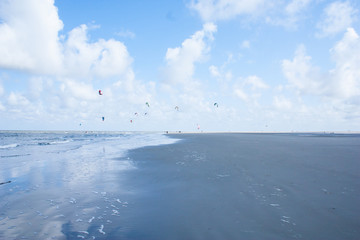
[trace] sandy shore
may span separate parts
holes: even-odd
[[[238,134],[218,134],[177,134],[169,136],[185,140],[177,144],[133,150],[129,156],[135,161],[139,168],[129,185],[139,194],[131,200],[137,207],[131,214],[132,231],[125,236],[130,239],[360,239],[360,233],[360,157],[360,137],[307,137],[276,135]]]
[[[246,239],[360,239],[360,136],[355,134],[267,134],[239,133],[167,134],[170,138],[181,139],[176,142],[160,134],[132,134],[128,135],[47,133],[26,134],[10,133],[2,139],[13,139],[3,143],[1,148],[0,189],[0,239],[176,239]]]

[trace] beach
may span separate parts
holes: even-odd
[[[143,197],[139,199],[140,203],[150,207],[144,212],[140,211],[137,218],[141,220],[138,234],[140,238],[161,239],[358,239],[360,233],[359,180],[360,158],[359,137],[312,136],[277,135],[269,134],[187,134],[175,137],[186,140],[177,144],[137,150],[130,153],[131,158],[142,160],[144,172],[140,173],[135,188],[143,190]]]
[[[16,177],[2,177],[1,182],[11,179],[11,183],[0,185],[0,239],[196,239],[360,239],[360,136],[356,134],[290,134],[203,133],[199,134],[170,134],[147,138],[145,134],[123,140],[99,141],[79,151],[54,152],[49,150],[35,154],[26,152],[22,157],[9,157],[2,152],[1,165],[8,171],[23,171],[25,175],[20,174]],[[121,155],[116,149],[130,141],[156,142],[155,146],[145,144],[126,148]],[[38,159],[29,158],[27,154],[37,155]],[[27,167],[26,172],[18,167],[22,164]],[[24,161],[34,161],[30,167]],[[18,164],[9,164],[17,159]]]

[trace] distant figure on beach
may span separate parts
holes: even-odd
[[[100,89],[99,91],[99,95],[103,95],[102,91]]]
[[[104,115],[102,118],[102,121],[104,121],[105,117],[104,119]]]

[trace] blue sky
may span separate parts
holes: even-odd
[[[358,1],[292,0],[256,0],[252,1],[234,0],[122,1],[102,1],[0,0],[0,129],[29,130],[103,130],[176,131],[360,131],[360,7]],[[100,88],[104,95],[97,94]]]

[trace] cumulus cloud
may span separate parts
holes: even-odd
[[[31,77],[29,80],[28,93],[29,91],[28,98],[31,100],[35,100],[39,99],[42,93],[44,88],[43,85],[43,78],[39,77]]]
[[[259,89],[264,89],[268,88],[268,85],[263,82],[259,77],[255,76],[250,76],[246,78],[245,83],[246,85],[250,85],[252,89],[252,90]]]
[[[320,76],[320,72],[318,68],[313,66],[311,62],[311,57],[306,55],[306,49],[304,45],[299,45],[292,60],[282,60],[282,69],[283,73],[291,85],[295,87],[299,91],[302,93],[307,93],[319,95],[324,91],[324,85],[323,80]]]
[[[319,32],[315,35],[319,37],[324,37],[331,36],[344,31],[349,27],[351,27],[353,23],[357,18],[356,14],[359,12],[351,5],[349,1],[340,2],[342,1],[338,1],[330,4],[325,8],[322,19],[317,25]]]
[[[214,77],[220,77],[221,75],[218,69],[219,68],[213,65],[212,64],[209,68],[209,70],[210,74]]]
[[[302,13],[307,9],[312,0],[293,0],[284,6],[280,4],[277,5],[277,8],[282,10],[279,14],[281,17],[277,16],[273,17],[274,16],[269,16],[266,18],[266,22],[270,24],[282,26],[288,29],[296,29],[299,21],[302,17]]]
[[[283,60],[282,65],[282,70],[290,85],[296,89],[301,94],[305,94],[324,97],[341,100],[343,104],[355,104],[359,102],[360,96],[360,37],[353,28],[348,28],[342,39],[336,43],[330,51],[331,57],[336,66],[333,69],[320,71],[320,69],[311,63],[311,57],[307,55],[305,47],[302,45],[298,47],[292,60]]]
[[[227,20],[235,17],[239,15],[255,15],[265,7],[266,1],[264,0],[254,0],[250,1],[244,0],[192,0],[190,4],[190,8],[198,12],[201,18],[206,22],[210,21]]]
[[[216,66],[212,65],[209,67],[209,71],[211,76],[217,78],[220,83],[227,83],[231,81],[233,77],[233,76],[230,70],[226,71],[224,69],[226,65],[226,62],[220,69]]]
[[[92,77],[90,76],[105,78],[113,76],[127,76],[132,71],[131,67],[132,59],[129,54],[125,45],[121,42],[112,39],[108,40],[100,39],[97,41],[90,41],[87,35],[88,28],[85,24],[75,28],[66,35],[60,37],[59,32],[63,27],[63,23],[59,18],[58,13],[53,0],[29,0],[27,1],[17,0],[0,2],[0,16],[2,20],[0,26],[0,67],[8,69],[23,70],[31,73],[71,77]]]
[[[2,20],[0,24],[0,67],[15,69],[20,69],[42,73],[56,72],[59,68],[61,64],[61,47],[59,41],[58,32],[63,29],[63,24],[58,16],[57,9],[54,5],[54,1],[50,0],[31,0],[27,1],[19,0],[1,1],[0,6],[0,16]]]
[[[305,8],[311,1],[312,0],[292,0],[285,8],[285,12],[289,15],[295,16],[293,15],[295,15]]]
[[[354,98],[352,97],[360,98],[360,37],[353,28],[349,28],[342,39],[332,48],[330,52],[332,58],[336,65],[335,68],[330,71],[329,74],[332,80],[332,84],[331,89],[333,95],[343,98]]]
[[[274,96],[273,99],[273,104],[276,109],[281,110],[290,110],[292,107],[292,102],[288,99],[283,96]]]
[[[234,92],[235,96],[236,96],[242,100],[246,102],[249,100],[248,94],[247,94],[243,91],[241,87],[236,87],[235,89],[234,87]]]
[[[288,1],[266,0],[254,0],[250,1],[242,0],[191,0],[189,7],[198,13],[201,18],[204,22],[215,22],[225,20],[230,20],[239,16],[248,17],[265,17],[265,21],[269,24],[282,26],[289,29],[293,29],[297,27],[298,22],[304,17],[303,13],[308,7],[313,0],[294,0]]]
[[[165,58],[166,62],[166,66],[164,70],[164,81],[169,84],[177,84],[181,83],[185,84],[191,81],[195,68],[195,63],[199,62],[203,60],[210,49],[210,43],[213,39],[213,35],[217,30],[216,24],[208,23],[204,25],[202,30],[198,31],[189,38],[184,41],[183,42],[180,47],[172,48],[168,48],[166,54]]]
[[[61,86],[61,91],[66,92],[71,96],[80,100],[95,100],[97,96],[96,91],[90,84],[85,84],[87,83],[75,81],[67,78]]]
[[[253,75],[245,78],[246,79],[241,79],[233,85],[233,92],[237,97],[246,102],[250,102],[257,104],[257,99],[261,97],[262,93],[262,90],[269,88],[269,86],[265,83],[263,81],[260,77]]]
[[[104,78],[119,75],[125,74],[129,71],[132,71],[131,68],[132,59],[129,54],[126,47],[123,43],[112,39],[108,40],[101,39],[91,44],[87,36],[88,27],[85,25],[81,25],[70,32],[67,40],[64,45],[64,68],[68,75],[71,76],[81,75],[80,76],[92,75]]]
[[[0,2],[0,69],[4,70],[6,76],[7,69],[12,69],[15,77],[10,74],[5,81],[12,81],[20,71],[21,76],[19,80],[24,88],[11,92],[0,84],[0,111],[7,111],[5,122],[14,119],[21,121],[25,119],[31,120],[40,119],[45,120],[49,123],[59,121],[63,122],[84,120],[88,122],[101,121],[101,115],[106,115],[107,123],[121,114],[125,115],[129,108],[124,106],[136,105],[139,101],[143,102],[151,97],[148,86],[136,81],[132,66],[133,60],[124,44],[114,39],[91,39],[88,32],[97,28],[98,26],[81,25],[66,33],[62,32],[63,23],[59,18],[58,13],[53,0],[6,0]],[[106,96],[99,97],[96,87],[101,86]]]
[[[24,96],[22,94],[18,93],[11,92],[9,96],[8,95],[8,100],[7,100],[9,105],[14,106],[26,106],[30,105],[30,101]]]
[[[227,64],[231,61],[232,57],[232,55],[230,55],[229,58],[222,66],[218,67],[214,65],[211,65],[208,69],[211,76],[211,77],[215,78],[217,82],[219,85],[217,90],[220,91],[226,95],[228,95],[228,91],[232,91],[231,86],[233,78],[233,75],[231,71],[226,69]]]

